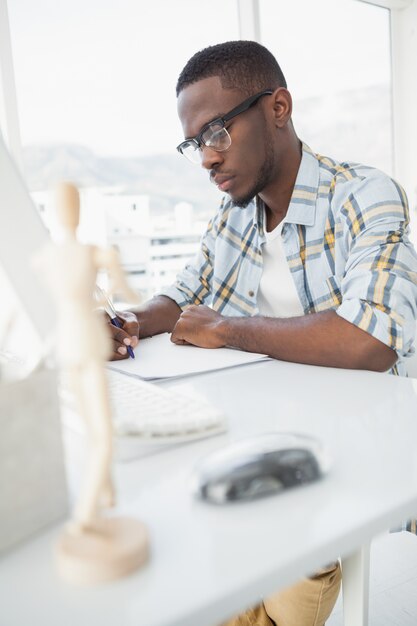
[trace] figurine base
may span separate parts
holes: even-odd
[[[141,522],[135,519],[114,517],[116,518],[101,518],[88,530],[76,532],[66,529],[61,535],[57,543],[55,551],[59,572],[63,579],[70,583],[84,585],[101,583],[117,579],[133,572],[147,561],[149,554],[149,541],[146,526]]]

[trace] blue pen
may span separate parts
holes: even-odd
[[[103,308],[109,317],[112,325],[121,329],[123,326],[117,316],[117,313],[111,300],[104,290],[98,286],[95,286],[95,293],[97,300],[104,300]],[[134,359],[135,355],[133,350],[131,346],[126,346],[129,356]]]

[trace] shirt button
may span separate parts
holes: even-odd
[[[249,290],[248,293],[249,296],[252,297],[256,294],[254,292],[253,290]]]

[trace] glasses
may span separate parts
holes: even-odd
[[[177,150],[190,161],[197,164],[201,162],[201,152],[202,144],[214,150],[220,152],[226,151],[231,145],[232,141],[230,135],[224,125],[233,118],[246,111],[257,103],[260,98],[265,95],[270,95],[274,92],[271,90],[265,90],[250,97],[222,117],[216,119],[205,125],[196,137],[185,140],[177,146]]]

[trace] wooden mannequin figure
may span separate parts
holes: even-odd
[[[111,340],[103,321],[95,311],[94,289],[98,270],[107,270],[113,288],[132,301],[138,297],[128,287],[116,250],[81,244],[76,238],[80,210],[78,189],[68,183],[63,183],[57,187],[56,199],[58,219],[63,228],[65,236],[61,244],[49,244],[34,261],[42,272],[56,302],[58,317],[57,352],[59,363],[68,380],[77,402],[79,412],[85,422],[89,437],[89,448],[86,475],[72,518],[59,540],[56,551],[60,573],[68,581],[78,583],[92,583],[110,580],[132,572],[146,560],[148,555],[148,539],[145,526],[139,520],[103,516],[103,508],[114,506],[115,496],[111,474],[112,456],[112,425],[105,364],[111,353]]]

